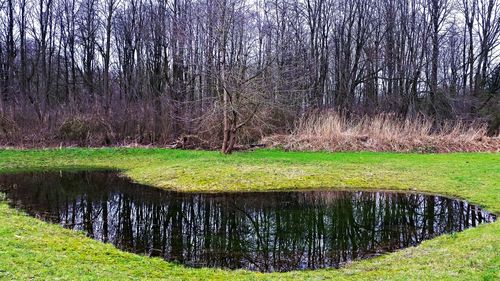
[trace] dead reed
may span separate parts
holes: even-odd
[[[420,116],[413,118],[400,118],[393,114],[382,114],[357,118],[348,118],[334,111],[311,113],[300,120],[295,130],[289,135],[275,135],[264,139],[264,143],[273,147],[282,147],[289,150],[364,151],[386,151],[431,153],[436,152],[455,152],[462,151],[466,152],[479,151],[500,151],[500,138],[496,136],[491,137],[487,136],[487,125],[478,122],[448,121],[437,124],[431,118]]]

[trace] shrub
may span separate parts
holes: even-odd
[[[113,133],[111,127],[102,118],[94,117],[76,116],[74,117],[70,117],[63,121],[58,132],[58,136],[61,140],[80,145],[110,145],[113,139]]]
[[[10,139],[14,136],[19,132],[19,128],[16,123],[15,121],[0,113],[0,139],[6,139],[6,140]]]

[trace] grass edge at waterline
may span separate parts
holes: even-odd
[[[387,153],[324,153],[288,152],[269,150],[236,153],[230,157],[215,152],[154,149],[73,149],[30,150],[0,150],[0,173],[9,172],[69,168],[88,169],[117,169],[138,182],[165,188],[188,191],[283,190],[313,188],[373,189],[422,191],[463,198],[496,214],[500,213],[500,185],[499,181],[500,165],[500,153],[409,154]],[[7,207],[6,203],[0,203],[0,279],[130,279],[157,278],[190,280],[213,279],[225,280],[229,278],[237,280],[327,279],[332,278],[357,280],[362,279],[462,279],[466,280],[497,279],[499,274],[500,222],[493,223],[452,235],[445,235],[425,242],[417,247],[410,248],[373,259],[356,262],[338,270],[334,269],[265,274],[245,271],[228,271],[216,269],[193,269],[160,260],[122,252],[109,245],[86,238],[82,233],[70,231],[58,226],[42,222]]]

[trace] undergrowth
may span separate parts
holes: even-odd
[[[374,116],[367,116],[359,118],[350,118],[333,111],[314,113],[306,116],[300,121],[294,132],[289,135],[277,135],[265,138],[263,142],[272,147],[279,147],[290,150],[313,151],[323,150],[330,151],[385,151],[426,153],[447,152],[457,152],[500,151],[500,138],[496,136],[488,136],[487,124],[475,122],[469,123],[461,121],[444,121],[439,123],[431,118],[420,116],[412,118],[400,118],[392,114],[381,114]]]

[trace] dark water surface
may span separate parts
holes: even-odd
[[[370,257],[418,244],[424,240],[441,234],[454,232],[495,220],[495,216],[463,201],[437,196],[417,194],[382,192],[313,191],[299,192],[221,193],[214,194],[169,192],[133,183],[113,172],[45,172],[0,175],[0,191],[5,192],[11,205],[41,219],[62,225],[67,228],[85,231],[92,238],[113,244],[122,250],[153,256],[158,256],[190,266],[201,267],[243,268],[260,271],[285,271],[310,268],[337,267],[348,261]]]

